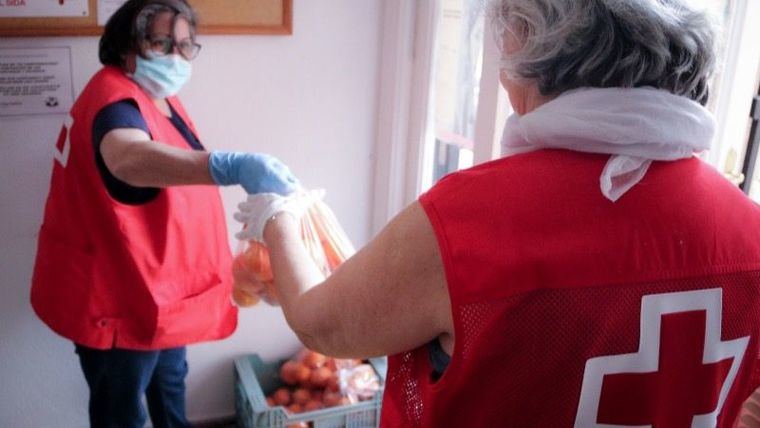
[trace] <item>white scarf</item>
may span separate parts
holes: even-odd
[[[666,91],[649,88],[585,88],[566,92],[522,117],[514,113],[507,121],[502,139],[502,157],[542,149],[554,148],[611,155],[600,177],[600,188],[605,197],[614,202],[643,178],[652,160],[671,161],[690,157],[699,152],[709,149],[715,129],[715,121],[711,113],[701,105],[685,97],[674,95]]]

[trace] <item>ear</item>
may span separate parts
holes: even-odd
[[[502,47],[503,53],[508,55],[513,54],[520,51],[524,46],[526,42],[527,35],[525,31],[522,26],[518,26],[517,29],[509,28],[504,32],[503,43]]]

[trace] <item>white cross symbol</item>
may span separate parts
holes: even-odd
[[[727,359],[731,359],[731,365],[720,388],[716,405],[710,412],[703,414],[691,415],[691,428],[715,427],[727,395],[735,379],[748,344],[749,336],[727,341],[721,341],[722,304],[722,288],[643,296],[641,307],[640,332],[639,349],[638,353],[597,357],[588,360],[585,368],[578,410],[575,423],[576,428],[598,427],[607,428],[630,426],[649,427],[653,425],[623,425],[598,423],[602,388],[605,376],[617,374],[626,374],[656,376],[661,367],[661,336],[663,315],[703,311],[706,315],[703,352],[701,365],[725,364]],[[663,406],[672,406],[672,403],[662,403]]]

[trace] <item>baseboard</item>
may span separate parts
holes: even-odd
[[[236,419],[234,415],[222,417],[200,421],[196,421],[191,424],[195,428],[234,428],[236,425]]]

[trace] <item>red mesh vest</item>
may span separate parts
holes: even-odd
[[[644,179],[614,204],[602,197],[598,179],[608,157],[557,150],[546,150],[502,159],[447,176],[420,199],[437,236],[451,298],[456,343],[450,365],[438,382],[432,382],[427,347],[390,357],[383,407],[382,426],[467,427],[543,427],[650,426],[656,427],[730,426],[743,400],[760,384],[757,367],[760,326],[760,209],[720,175],[698,159],[653,163]]]
[[[132,99],[136,102],[148,126],[152,139],[176,147],[190,150],[183,137],[134,82],[118,69],[106,66],[92,78],[72,108],[70,126],[64,125],[59,138],[43,223],[40,229],[37,254],[32,283],[31,300],[35,312],[52,330],[77,343],[99,349],[117,348],[148,350],[165,348],[227,337],[235,330],[238,312],[231,302],[231,258],[223,209],[217,189],[213,186],[175,186],[164,188],[154,200],[141,205],[124,205],[109,196],[96,167],[92,138],[93,120],[102,107],[122,99]],[[170,97],[169,102],[195,133],[194,127],[178,100]]]

